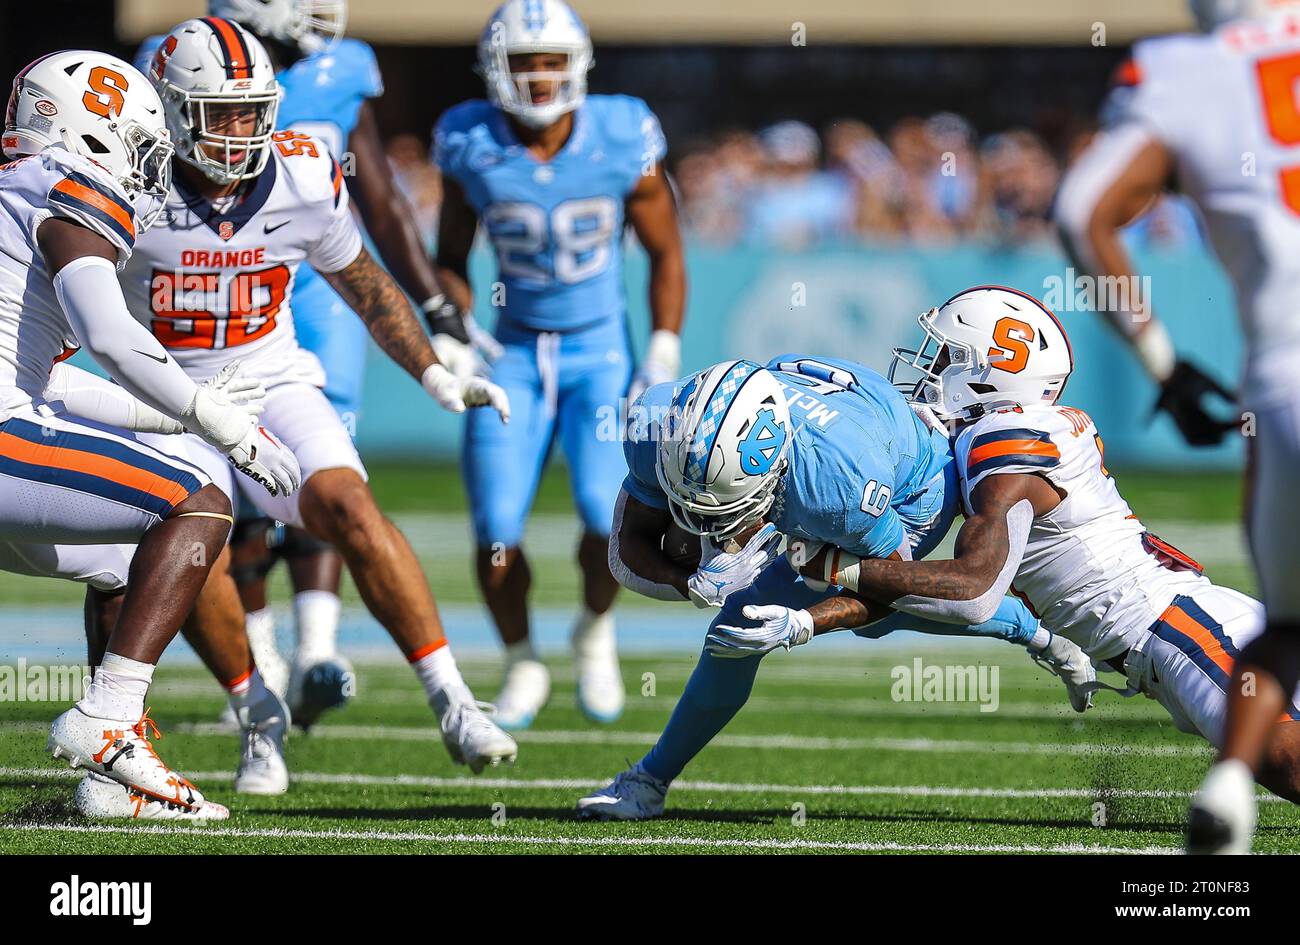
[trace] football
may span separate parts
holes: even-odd
[[[662,547],[665,554],[676,563],[684,567],[694,569],[698,568],[702,556],[701,541],[700,536],[690,533],[673,522],[669,524],[664,533]]]

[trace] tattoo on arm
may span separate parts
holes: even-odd
[[[952,560],[911,561],[863,560],[860,567],[858,589],[882,600],[892,601],[904,596],[913,595],[940,600],[964,601],[977,599],[992,586],[1007,560],[1011,548],[1006,512],[1023,499],[1031,499],[1037,515],[1049,511],[1059,500],[1051,486],[1041,477],[1024,474],[993,475],[978,484],[971,498],[974,514],[965,521],[958,534]]]
[[[356,260],[339,272],[325,274],[325,278],[365,323],[376,342],[392,360],[419,381],[425,369],[437,361],[423,326],[404,295],[391,276],[378,265],[364,247]]]
[[[848,592],[844,592],[838,595],[824,599],[808,609],[813,618],[815,636],[838,630],[861,627],[887,616],[891,608]]]

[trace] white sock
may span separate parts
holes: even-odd
[[[341,604],[339,597],[334,593],[323,590],[307,590],[295,594],[293,601],[298,640],[298,647],[295,658],[298,662],[315,662],[333,655],[336,649],[336,640]]]
[[[83,713],[94,718],[110,719],[135,723],[144,715],[144,702],[156,666],[107,652],[78,706]]]
[[[438,706],[473,698],[463,680],[447,642],[445,638],[435,643],[423,648],[408,658],[430,701]]]
[[[571,640],[576,657],[606,658],[615,652],[617,647],[614,621],[612,612],[608,611],[602,614],[597,614],[584,607],[574,628]]]
[[[229,703],[236,713],[241,709],[258,703],[269,696],[261,672],[254,666],[244,675],[226,684]]]
[[[1040,625],[1036,630],[1034,635],[1027,647],[1035,653],[1041,652],[1051,641],[1053,633]]]
[[[247,613],[245,619],[245,627],[252,656],[265,684],[282,696],[288,688],[289,667],[279,652],[276,641],[275,623],[272,610],[268,607]]]
[[[539,662],[539,657],[529,637],[523,640],[505,645],[505,661],[507,670],[517,663],[526,661]]]

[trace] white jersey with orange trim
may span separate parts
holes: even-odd
[[[971,493],[987,476],[1010,473],[1043,475],[1064,497],[1049,514],[1035,517],[1012,589],[1029,604],[1047,628],[1072,640],[1098,661],[1126,652],[1155,623],[1176,595],[1193,593],[1211,585],[1186,557],[1148,534],[1121,495],[1104,465],[1103,445],[1091,417],[1077,408],[1043,405],[990,413],[962,430],[954,443],[965,511],[971,513]]]
[[[362,250],[362,238],[350,211],[341,168],[320,140],[299,133],[284,131],[275,133],[271,159],[240,200],[221,210],[186,185],[178,168],[162,217],[139,241],[122,277],[128,307],[196,382],[211,376],[237,358],[243,372],[271,382],[293,380],[323,386],[325,375],[316,356],[297,346],[290,302],[297,269],[305,263],[324,273],[339,271],[354,261]]]
[[[1300,12],[1280,12],[1265,19],[1236,21],[1208,34],[1166,36],[1137,42],[1105,111],[1106,124],[1135,124],[1164,144],[1174,157],[1180,185],[1202,210],[1211,241],[1233,284],[1247,346],[1243,393],[1246,404],[1257,405],[1289,394],[1300,366],[1300,89]]]
[[[51,148],[0,166],[0,420],[8,418],[15,409],[32,404],[46,387],[53,364],[77,346],[75,337],[56,294],[37,241],[37,229],[50,217],[61,217],[84,226],[107,239],[117,251],[119,268],[130,258],[136,235],[134,211],[119,183],[91,160],[61,149]]]

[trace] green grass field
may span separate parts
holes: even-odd
[[[205,827],[98,825],[81,820],[72,808],[73,774],[44,755],[45,730],[57,709],[48,703],[0,703],[0,853],[834,852],[1075,852],[1176,851],[1186,802],[1210,759],[1203,742],[1178,733],[1155,702],[1101,693],[1098,708],[1081,717],[1070,712],[1058,682],[1032,665],[1021,651],[998,643],[863,643],[777,653],[764,662],[750,703],[672,788],[665,819],[643,824],[591,824],[573,820],[573,801],[642,755],[665,723],[695,661],[690,652],[629,656],[623,661],[630,702],[623,718],[612,727],[588,724],[575,708],[571,664],[557,657],[552,703],[521,740],[518,764],[475,777],[451,763],[437,740],[435,724],[408,669],[393,661],[359,666],[359,696],[351,706],[289,745],[294,787],[282,798],[246,798],[230,792],[238,740],[213,726],[223,699],[198,666],[163,664],[150,699],[165,732],[163,756],[234,812],[229,822]],[[1119,474],[1120,485],[1143,520],[1166,523],[1190,553],[1208,558],[1214,577],[1248,588],[1249,575],[1239,550],[1228,549],[1239,499],[1234,477]],[[998,667],[998,710],[984,713],[976,702],[895,702],[891,697],[891,670],[920,656],[925,662]],[[384,506],[401,517],[461,516],[459,484],[447,475],[381,467],[374,480]],[[1300,811],[1271,800],[1261,805],[1258,850],[1300,852]],[[553,584],[542,601],[569,601],[576,586],[566,551],[552,547],[536,580]],[[61,589],[42,596],[26,586],[44,582],[5,578],[0,602],[60,609],[80,598]],[[434,585],[446,599],[474,599],[465,565],[453,579],[453,556],[432,556]],[[496,691],[498,664],[485,656],[460,659],[469,683],[485,697]],[[550,479],[538,510],[558,517],[568,509],[562,481]],[[22,656],[22,640],[0,638],[0,653]],[[633,626],[638,611],[627,607],[620,625]]]

